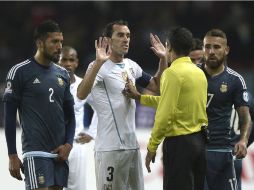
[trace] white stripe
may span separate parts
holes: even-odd
[[[240,80],[244,89],[247,89],[246,84],[243,78],[240,74],[233,70],[229,68],[227,68],[227,71],[228,73],[238,77]]]
[[[13,79],[18,68],[19,68],[31,62],[28,60],[26,61],[25,61],[12,67],[12,68],[9,72],[7,76],[7,80],[8,79],[14,80]]]
[[[26,63],[30,60],[27,60],[25,61],[13,66],[8,73],[7,78],[8,80],[10,78],[12,74],[14,69],[18,66],[22,64]]]
[[[36,188],[38,188],[37,180],[36,176],[36,172],[34,163],[34,159],[32,156],[32,168],[34,177],[35,187]]]
[[[31,166],[30,161],[31,163],[31,158],[29,158],[27,159],[28,165],[28,169],[30,184],[30,188],[33,189],[34,189],[34,185],[32,177],[34,177],[32,175]]]

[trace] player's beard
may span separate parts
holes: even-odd
[[[50,54],[46,51],[44,53],[44,57],[51,61],[55,63],[58,63],[60,59],[60,52],[58,53],[53,53],[52,55]]]
[[[226,56],[224,55],[221,59],[217,59],[217,57],[215,61],[215,57],[213,60],[209,60],[209,58],[205,60],[207,66],[212,69],[218,69],[223,63],[224,65],[224,63],[226,60]]]

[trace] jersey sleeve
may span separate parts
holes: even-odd
[[[234,97],[233,99],[234,103],[234,107],[236,108],[242,106],[249,106],[249,94],[247,90],[246,84],[242,76],[240,76],[236,78],[235,89]]]
[[[136,84],[141,87],[144,88],[146,88],[150,81],[152,77],[151,75],[143,71],[141,67],[135,62],[129,59],[128,60],[131,66],[132,69],[133,67],[133,71],[131,68],[132,75],[133,73],[135,80],[136,78]]]
[[[3,96],[3,101],[8,101],[17,102],[22,98],[23,82],[22,72],[16,64],[15,66],[11,68],[7,75],[6,79],[6,83],[5,90]]]
[[[73,106],[74,104],[74,99],[70,91],[70,77],[68,73],[67,72],[68,71],[64,71],[66,72],[67,83],[65,90],[64,98],[64,102],[72,102]]]

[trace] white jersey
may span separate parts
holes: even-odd
[[[123,89],[124,90],[127,79],[127,77],[135,84],[136,79],[142,76],[142,70],[140,66],[135,62],[129,59],[125,58],[121,63],[114,63],[110,60],[108,60],[103,64],[98,73],[95,80],[91,93],[93,100],[93,105],[97,113],[98,117],[97,136],[95,140],[95,151],[110,151],[115,150],[138,149],[139,147],[136,136],[135,131],[135,111],[136,107],[135,100],[125,97],[122,93]],[[91,67],[94,62],[93,62],[88,66]]]
[[[74,105],[75,117],[76,121],[75,138],[80,132],[84,132],[86,133],[94,138],[96,137],[97,127],[97,115],[94,111],[94,113],[91,124],[89,127],[89,130],[85,131],[83,122],[84,116],[84,105],[86,102],[86,101],[90,104],[92,103],[92,99],[89,95],[87,98],[88,99],[80,100],[77,96],[77,89],[82,80],[81,78],[75,75],[74,74],[75,80],[75,82],[70,85],[70,91],[74,99],[75,104]]]

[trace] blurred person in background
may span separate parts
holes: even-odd
[[[144,190],[144,185],[143,174],[140,151],[135,132],[135,101],[124,96],[122,92],[125,87],[126,82],[130,80],[135,84],[158,93],[160,77],[163,71],[167,66],[166,60],[161,59],[158,70],[154,77],[144,72],[138,64],[130,59],[123,57],[128,53],[131,35],[127,22],[120,20],[108,24],[105,28],[102,37],[95,41],[96,56],[96,60],[90,64],[83,79],[78,88],[78,97],[82,99],[86,98],[90,91],[93,98],[93,106],[96,110],[98,115],[98,125],[97,136],[95,142],[95,161],[97,188],[99,190],[112,189],[123,190],[127,189],[138,190]],[[151,49],[156,53],[160,53],[161,47],[157,37],[151,34],[150,38],[152,46]]]
[[[201,40],[197,38],[194,38],[193,41],[193,43],[191,51],[189,55],[189,56],[194,64],[199,64],[203,62],[204,61],[204,57],[203,44]]]
[[[69,171],[68,184],[67,188],[63,188],[66,190],[86,190],[92,187],[91,183],[88,188],[89,181],[88,183],[87,179],[87,175],[96,175],[92,172],[87,170],[87,164],[90,162],[87,159],[87,146],[83,144],[88,143],[95,138],[97,129],[97,115],[95,111],[92,120],[92,122],[88,131],[84,127],[84,106],[87,100],[80,100],[77,96],[77,90],[78,86],[82,80],[82,78],[78,77],[75,73],[79,63],[78,55],[76,50],[72,47],[64,46],[61,51],[60,62],[59,60],[59,65],[65,68],[68,72],[70,76],[70,91],[73,96],[74,100],[74,108],[76,121],[75,140],[73,143],[73,147],[71,151],[68,159],[69,163]]]
[[[68,174],[69,169],[67,160],[72,147],[75,129],[74,101],[69,89],[70,85],[70,79],[67,71],[56,64],[59,60],[63,41],[63,35],[59,26],[55,21],[49,20],[40,24],[34,31],[34,38],[37,49],[36,54],[31,58],[12,67],[7,75],[6,82],[6,86],[3,99],[4,106],[5,131],[9,157],[9,169],[11,176],[19,180],[23,180],[20,171],[24,172],[26,188],[28,190],[34,189],[43,190],[62,190],[62,188],[67,186]],[[22,142],[23,164],[17,154],[16,145],[16,113],[18,109],[20,121],[22,129]]]

